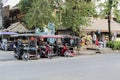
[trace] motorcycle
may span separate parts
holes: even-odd
[[[51,59],[52,58],[53,50],[49,47],[51,46],[45,45],[47,46],[41,46],[39,49],[40,58],[41,57],[43,57]]]
[[[61,54],[66,57],[73,57],[77,55],[74,53],[72,48],[68,48],[66,44],[65,44],[62,49],[62,50]]]

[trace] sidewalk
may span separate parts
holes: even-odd
[[[81,51],[74,50],[74,52],[78,55],[93,55],[97,53],[95,51],[87,50],[79,50]]]
[[[75,49],[74,52],[79,55],[92,55],[100,53],[99,54],[114,53],[114,51],[110,48],[98,48],[100,47],[92,48],[87,48],[85,47],[84,49],[80,50]]]
[[[6,61],[15,60],[14,56],[14,52],[12,51],[4,51],[0,50],[0,61]]]

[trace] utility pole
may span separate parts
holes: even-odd
[[[3,20],[2,9],[2,4],[3,6],[2,1],[3,0],[0,0],[0,29],[4,28],[3,27]]]
[[[109,0],[109,4],[108,8],[109,6],[108,18],[108,31],[109,37],[109,41],[111,41],[111,12],[113,0]]]

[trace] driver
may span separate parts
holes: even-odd
[[[30,47],[35,47],[35,39],[36,38],[32,37],[30,39]]]

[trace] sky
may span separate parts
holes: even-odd
[[[5,6],[10,5],[10,8],[14,7],[14,6],[20,2],[20,0],[2,0],[3,4],[3,8]],[[107,0],[100,0],[101,3],[102,1],[102,3],[106,1]],[[120,3],[118,8],[120,9]],[[62,0],[64,1],[66,0]],[[92,0],[94,1],[96,0]],[[98,10],[99,12],[99,9]]]
[[[12,8],[21,1],[19,0],[2,0],[3,4],[3,7],[9,5],[10,5],[10,8]]]

